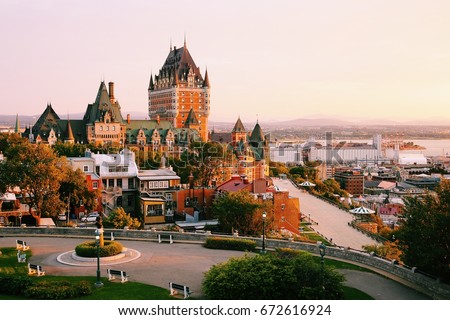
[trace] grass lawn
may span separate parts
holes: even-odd
[[[349,287],[344,286],[344,299],[342,300],[374,300],[374,298],[364,292],[361,291],[355,288]]]
[[[171,296],[168,289],[135,282],[128,282],[124,283],[116,282],[111,282],[106,278],[102,278],[103,287],[94,289],[93,294],[78,298],[74,300],[160,300],[179,299],[181,298]],[[17,274],[26,275],[28,271],[27,263],[17,263],[17,252],[15,248],[1,248],[0,263],[0,276],[3,274]],[[97,281],[95,276],[58,276],[46,275],[40,278],[34,277],[34,281],[57,281],[64,280],[72,282],[87,281],[93,284]],[[362,300],[373,299],[369,295],[354,288],[344,287],[344,300]],[[364,271],[370,270],[344,262],[326,259],[325,263],[341,269],[350,269]],[[0,294],[0,300],[23,300],[27,299],[26,297]],[[28,259],[32,254],[30,251],[26,251]],[[313,257],[319,262],[321,257]]]
[[[111,282],[106,278],[101,278],[104,286],[95,290],[91,295],[78,298],[76,300],[130,300],[134,299],[139,300],[158,300],[179,299],[171,296],[169,290],[163,288],[135,282],[128,282],[124,283],[116,282]],[[27,263],[18,263],[17,258],[17,252],[15,248],[1,248],[0,263],[0,275],[5,274],[17,274],[26,275],[28,271]],[[36,281],[57,281],[64,280],[74,282],[85,280],[92,283],[93,286],[96,281],[96,277],[83,277],[57,276],[45,275],[43,278],[32,277]],[[17,300],[26,299],[25,297],[0,294],[0,300]],[[27,260],[31,255],[31,251],[26,251],[27,255]]]

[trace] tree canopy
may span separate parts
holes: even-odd
[[[422,198],[406,198],[404,213],[405,221],[395,234],[402,252],[402,261],[406,264],[415,267],[444,279],[450,281],[450,181],[443,181],[436,190],[436,194],[429,194]]]
[[[50,146],[42,144],[32,144],[26,139],[22,138],[15,134],[10,135],[0,135],[0,149],[7,158],[5,161],[0,162],[0,191],[4,192],[7,190],[19,190],[22,196],[22,203],[28,204],[31,211],[33,207],[38,216],[55,216],[66,208],[69,195],[71,195],[70,202],[74,205],[78,205],[81,200],[88,210],[94,207],[98,194],[94,192],[90,192],[87,188],[84,174],[80,171],[73,171],[64,157],[58,157]]]
[[[141,226],[141,222],[136,218],[132,218],[129,213],[128,215],[122,207],[119,207],[111,212],[108,216],[103,219],[103,222],[104,226],[108,227],[112,227],[118,229],[124,229],[122,228],[127,227],[130,229],[137,229]]]
[[[277,254],[270,254],[233,258],[226,262],[214,266],[204,275],[203,290],[208,298],[233,300],[242,299],[289,300],[343,299],[343,283],[344,277],[327,265],[322,269],[319,263],[315,262],[309,253],[298,253],[285,256]]]
[[[241,191],[225,193],[219,196],[213,203],[213,215],[218,218],[220,229],[224,232],[230,233],[233,231],[237,231],[242,234],[247,235],[254,235],[262,233],[262,212],[266,210],[266,230],[270,230],[273,219],[273,209],[270,203],[257,201],[246,189]]]

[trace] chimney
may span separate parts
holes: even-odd
[[[111,101],[111,102],[115,102],[114,91],[114,82],[109,82],[109,97]]]
[[[127,124],[130,124],[131,121],[130,114],[127,114]]]

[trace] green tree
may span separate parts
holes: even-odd
[[[269,231],[271,227],[273,219],[273,210],[268,202],[259,202],[246,190],[241,190],[243,191],[231,192],[220,195],[213,203],[213,215],[218,218],[220,228],[224,232],[230,233],[235,230],[244,235],[251,235],[260,234],[262,231],[262,211],[266,211],[266,230]]]
[[[230,300],[241,299],[288,300],[339,299],[343,298],[343,277],[327,265],[323,270],[319,263],[315,262],[310,254],[299,254],[288,257],[282,257],[277,255],[267,254],[268,255],[247,256],[231,259],[227,262],[213,266],[206,274],[202,286],[205,293],[209,299],[226,299]]]
[[[288,174],[289,172],[289,170],[284,163],[270,161],[269,164],[269,168],[270,166],[269,172],[270,176],[276,177],[280,175],[281,174]]]
[[[3,189],[19,187],[22,198],[22,202],[28,204],[30,208],[30,213],[33,207],[38,216],[52,216],[58,214],[60,209],[59,194],[60,183],[64,176],[62,168],[65,166],[65,160],[56,156],[50,147],[41,144],[37,145],[30,144],[27,140],[18,140],[18,143],[10,145],[6,150],[7,160],[0,164],[0,171]]]
[[[91,211],[95,208],[97,199],[99,198],[100,194],[98,189],[91,191],[88,188],[85,174],[79,169],[74,171],[70,166],[63,167],[64,176],[61,181],[59,189],[60,200],[64,203],[66,207],[68,202],[71,208],[79,206],[82,202],[87,212]]]
[[[182,154],[179,160],[175,159],[169,159],[169,162],[180,177],[183,184],[189,182],[188,178],[191,172],[194,178],[193,184],[199,186],[210,186],[212,180],[221,176],[221,170],[223,166],[231,162],[233,158],[232,151],[227,148],[226,145],[215,142],[194,142],[190,144],[189,149]]]
[[[137,229],[141,226],[141,222],[136,218],[132,218],[129,213],[128,215],[123,208],[119,207],[111,212],[108,216],[103,219],[103,225],[106,227],[112,227],[118,229],[124,229],[122,228],[127,227],[130,229]]]
[[[435,195],[430,193],[422,198],[406,198],[404,213],[405,221],[395,233],[396,239],[398,239],[399,247],[402,252],[402,261],[408,265],[417,267],[422,270],[450,281],[450,181],[444,181],[437,187]]]

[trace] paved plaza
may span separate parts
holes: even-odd
[[[204,274],[212,266],[218,263],[226,261],[232,257],[243,256],[244,252],[221,250],[215,250],[207,249],[198,244],[182,243],[159,243],[152,241],[131,241],[119,240],[124,246],[139,252],[140,256],[136,258],[132,256],[120,261],[101,262],[101,276],[106,278],[106,269],[111,268],[126,271],[130,277],[130,281],[134,281],[166,288],[171,281],[189,286],[193,292],[193,297],[202,298],[201,285]],[[84,263],[73,261],[67,258],[67,253],[73,250],[76,245],[87,239],[44,237],[27,237],[21,236],[20,239],[26,241],[31,247],[33,254],[30,260],[31,263],[42,265],[47,275],[62,275],[66,276],[89,275],[96,276],[96,263]],[[413,299],[418,300],[428,299],[428,297],[394,281],[375,274],[346,270],[342,270],[347,279],[347,285],[360,289],[376,299],[403,300]],[[16,237],[0,237],[0,247],[14,247]],[[62,258],[64,263],[58,262]]]

